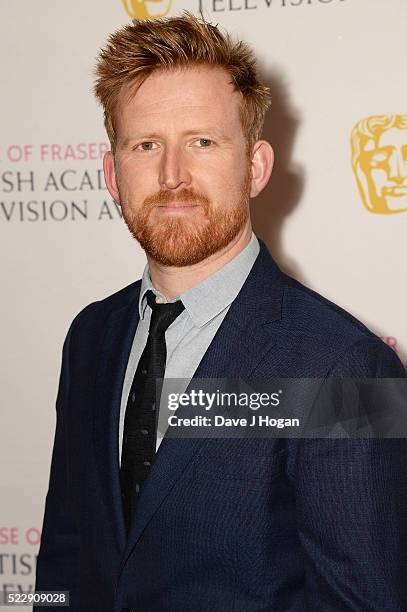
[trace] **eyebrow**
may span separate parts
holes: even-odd
[[[226,136],[223,132],[220,132],[217,128],[209,127],[199,129],[189,130],[182,132],[181,136],[190,136],[206,134],[214,134],[218,138],[223,141],[230,142],[231,138]],[[140,135],[130,137],[123,140],[121,144],[124,146],[126,146],[136,140],[160,139],[162,137],[158,134],[149,132],[144,133],[140,132]]]

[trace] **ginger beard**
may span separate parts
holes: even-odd
[[[248,171],[241,189],[240,199],[232,206],[228,206],[226,210],[221,205],[215,206],[205,195],[186,188],[175,194],[166,190],[162,190],[156,194],[145,199],[140,209],[136,212],[127,203],[121,202],[123,216],[130,232],[139,243],[147,255],[162,265],[180,267],[193,265],[198,263],[224,248],[237,236],[244,226],[249,216],[249,202],[251,179]],[[182,202],[186,204],[198,204],[197,213],[173,216],[169,214],[154,214],[154,208],[175,202]]]

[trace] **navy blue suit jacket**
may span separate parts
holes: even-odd
[[[126,607],[142,612],[203,612],[224,611],[325,612],[347,610],[362,612],[399,612],[407,610],[407,441],[400,439],[163,439],[143,489],[130,535],[126,540],[119,481],[118,432],[120,401],[127,361],[138,321],[140,280],[109,297],[86,307],[73,321],[65,341],[57,404],[57,424],[37,572],[36,589],[70,590],[71,611],[119,612]],[[260,253],[246,281],[198,367],[194,377],[242,378],[307,377],[401,377],[406,374],[395,353],[348,313],[281,272],[262,242]]]

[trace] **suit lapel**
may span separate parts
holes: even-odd
[[[260,252],[239,294],[231,305],[227,314],[200,363],[193,378],[248,378],[272,346],[272,338],[267,323],[280,319],[283,293],[283,276],[264,244],[260,240]],[[159,507],[189,464],[203,439],[174,439],[163,437],[148,478],[144,484],[133,523],[123,556],[122,569],[145,528]]]
[[[122,506],[118,457],[119,419],[122,390],[127,364],[134,336],[139,319],[138,306],[138,297],[141,283],[135,283],[135,298],[123,307],[111,312],[106,323],[104,336],[98,358],[99,364],[95,387],[95,399],[93,417],[94,446],[96,455],[96,464],[102,488],[103,500],[107,507],[112,530],[121,556],[125,545],[126,537]]]

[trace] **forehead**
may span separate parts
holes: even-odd
[[[365,145],[364,149],[367,151],[373,151],[378,148],[388,146],[399,147],[407,144],[407,130],[393,127],[387,130],[385,130],[374,139],[370,139]]]
[[[240,113],[242,94],[234,89],[231,75],[224,69],[220,67],[200,66],[155,71],[144,80],[139,87],[130,86],[123,90],[119,97],[116,117],[118,130],[125,129],[128,125],[146,127],[159,124],[164,126],[201,127],[195,124],[208,122],[232,131],[240,128]]]
[[[392,145],[395,146],[401,146],[407,143],[407,130],[403,130],[396,128],[391,128],[391,129],[384,131],[380,136],[378,143],[382,146]]]

